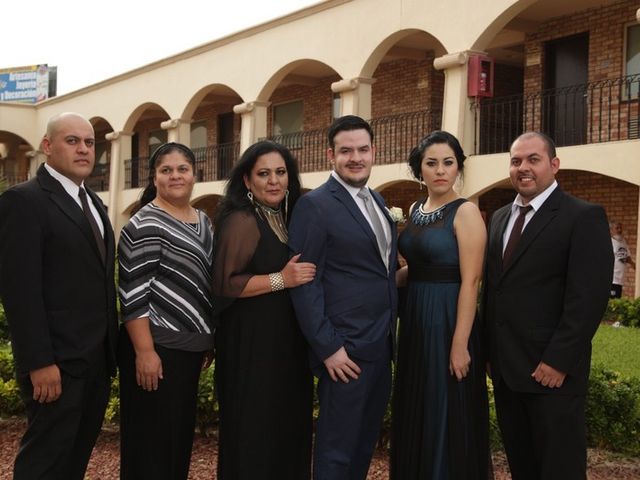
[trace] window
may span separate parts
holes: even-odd
[[[279,137],[275,139],[290,149],[301,148],[302,144],[302,140],[303,120],[303,101],[296,101],[289,103],[274,106],[273,111],[273,136]]]
[[[640,75],[640,25],[636,24],[628,27],[626,38],[625,70],[626,76],[635,75]],[[635,77],[627,87],[627,96],[638,98],[640,82],[640,77]]]
[[[148,147],[148,152],[150,158],[157,148],[161,146],[162,144],[167,142],[167,130],[157,130],[149,132]]]
[[[332,120],[334,120],[340,117],[341,115],[341,97],[339,93],[334,93],[332,101]]]
[[[190,140],[190,144],[192,149],[203,148],[207,146],[207,130],[205,121],[200,121],[191,123]]]

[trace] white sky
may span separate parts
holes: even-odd
[[[320,2],[315,0],[110,0],[99,2],[88,0],[34,0],[30,1],[10,0],[2,3],[0,22],[0,69],[41,64],[58,67],[57,95],[61,95],[238,31]]]

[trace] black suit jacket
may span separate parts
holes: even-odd
[[[608,299],[613,262],[607,218],[602,208],[566,194],[557,187],[527,225],[508,265],[502,268],[503,235],[511,212],[511,204],[504,206],[493,215],[490,225],[484,284],[482,316],[489,344],[491,369],[494,382],[502,380],[514,391],[536,393],[573,394],[585,394],[587,389],[591,352],[591,340],[602,318]],[[541,360],[568,376],[560,389],[543,388],[530,376]]]
[[[387,269],[379,252],[375,236],[368,222],[347,190],[331,176],[326,183],[305,195],[297,202],[289,228],[289,245],[293,254],[302,253],[300,261],[312,262],[318,267],[314,281],[291,290],[291,296],[300,326],[312,350],[311,361],[313,366],[321,365],[322,361],[344,346],[349,355],[355,358],[371,361],[385,354],[389,335],[394,333],[397,311],[397,292],[395,284],[396,258],[396,227],[388,214],[381,196],[372,190],[373,197],[385,214],[390,225],[392,240]]]
[[[81,208],[42,165],[34,178],[10,189],[0,196],[0,294],[9,323],[13,350],[18,372],[22,374],[55,363],[64,371],[74,376],[87,376],[101,362],[106,350],[109,370],[115,372],[115,345],[117,334],[116,294],[114,280],[115,253],[114,235],[103,204],[93,192],[87,191],[98,210],[104,224],[107,259],[103,264],[89,224]]]

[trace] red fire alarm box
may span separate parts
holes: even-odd
[[[468,60],[468,96],[473,97],[492,97],[494,89],[494,61],[491,57],[480,55],[471,55]]]

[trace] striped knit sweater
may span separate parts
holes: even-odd
[[[119,288],[122,318],[124,322],[148,315],[154,342],[165,347],[191,351],[202,351],[210,349],[213,343],[213,307],[211,297],[211,278],[213,255],[213,231],[209,219],[202,211],[198,211],[199,224],[188,224],[174,218],[150,202],[137,212],[121,232],[118,249],[119,267]]]

